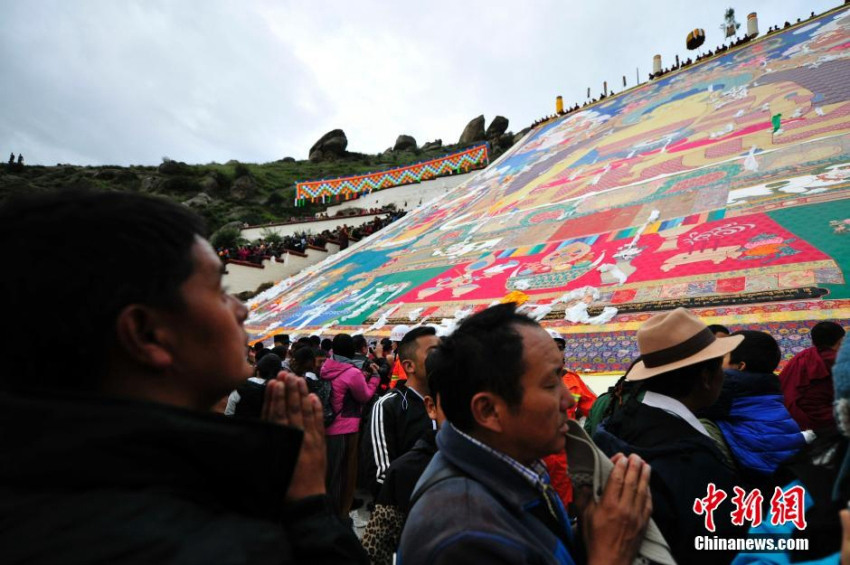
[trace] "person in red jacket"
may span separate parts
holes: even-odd
[[[567,410],[568,418],[575,419],[585,417],[590,414],[590,410],[597,397],[583,381],[577,373],[565,369],[561,379],[573,398]],[[561,452],[542,459],[549,472],[552,486],[558,494],[566,509],[573,500],[572,485],[567,472],[567,461],[565,452]],[[548,330],[559,350],[563,353],[566,347],[566,341],[562,336],[553,330]]]
[[[779,375],[786,408],[802,430],[831,431],[837,429],[833,414],[834,390],[832,375],[832,368],[846,331],[836,322],[823,321],[817,324],[810,330],[813,346],[798,353],[791,359]]]
[[[391,373],[390,383],[389,387],[394,389],[397,385],[406,381],[407,376],[400,359],[398,355],[398,348],[405,335],[410,331],[410,327],[404,324],[400,324],[393,328],[390,335],[390,339],[393,344],[393,361]]]

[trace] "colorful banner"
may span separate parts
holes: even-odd
[[[486,167],[489,162],[489,145],[485,143],[443,157],[388,170],[348,177],[310,181],[300,181],[296,183],[296,203],[303,203],[307,200],[314,202],[318,200],[324,202],[333,199],[348,199],[383,189],[425,181],[448,175],[465,173]]]

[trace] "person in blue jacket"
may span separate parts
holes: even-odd
[[[785,407],[778,377],[774,374],[781,357],[780,346],[770,334],[758,331],[744,330],[733,333],[745,338],[728,356],[723,363],[725,377],[720,396],[715,404],[699,415],[715,422],[722,434],[741,473],[752,478],[752,482],[759,483],[774,473],[782,463],[797,453],[806,443],[806,437]]]

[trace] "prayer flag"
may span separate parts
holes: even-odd
[[[777,114],[773,116],[772,117],[773,133],[776,133],[781,127],[781,118],[782,114]]]

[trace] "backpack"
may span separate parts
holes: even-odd
[[[309,392],[316,394],[322,404],[324,425],[326,428],[334,422],[337,414],[333,410],[331,398],[332,394],[332,384],[330,380],[305,378]]]
[[[240,399],[235,407],[234,416],[242,418],[249,418],[258,419],[261,417],[264,400],[266,386],[267,382],[259,383],[252,380],[248,380],[237,387],[236,391],[239,395]]]

